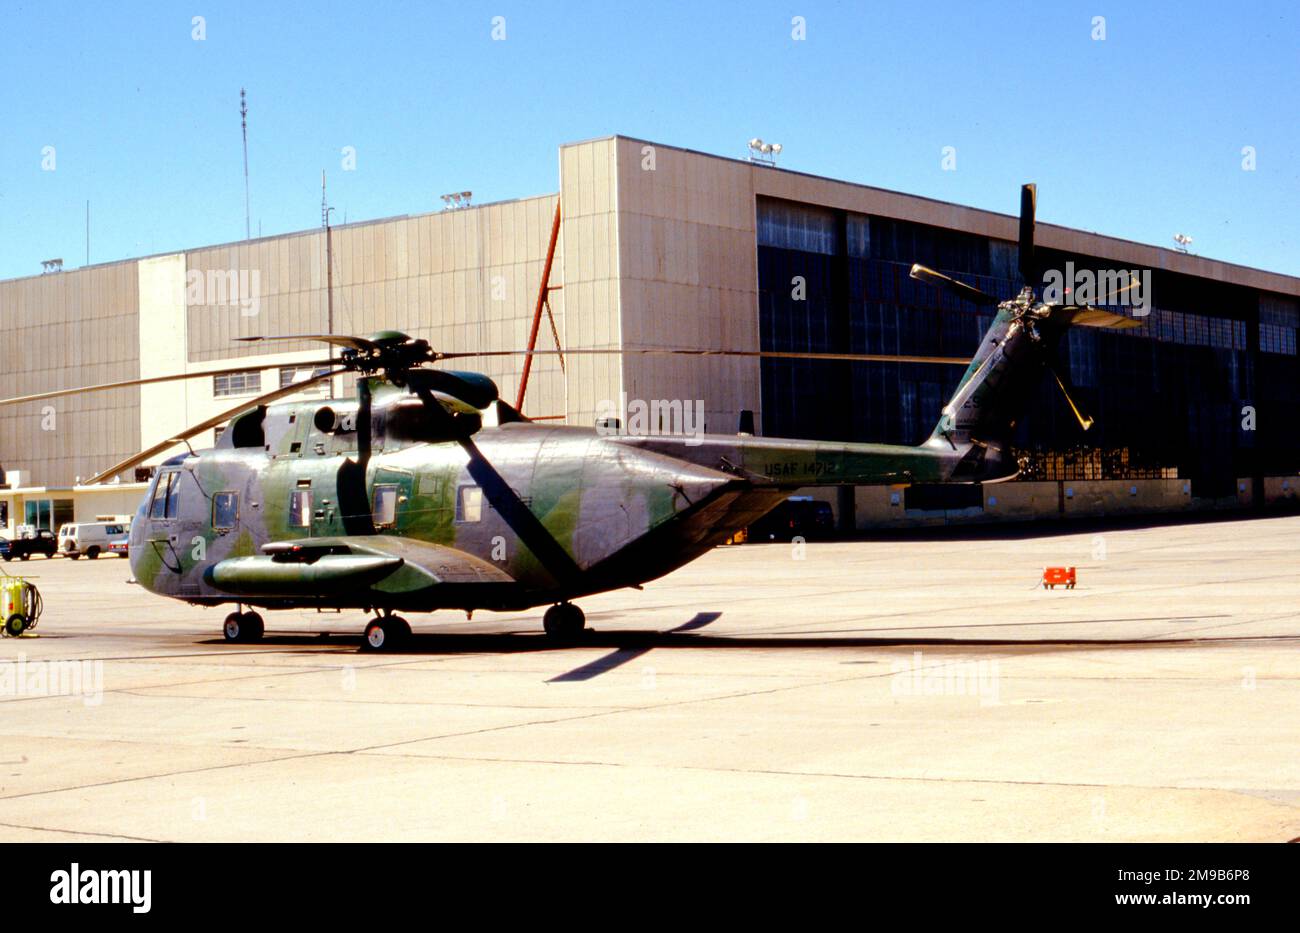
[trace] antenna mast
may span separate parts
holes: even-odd
[[[246,239],[251,239],[251,219],[249,203],[249,185],[248,162],[247,133],[247,110],[245,89],[241,87],[240,96],[240,103],[241,123],[243,139],[243,147],[245,190],[246,224]]]
[[[332,291],[332,232],[329,215],[332,208],[328,207],[326,192],[326,173],[322,169],[322,200],[321,204],[322,224],[325,230],[326,249],[327,295],[327,333],[334,334],[334,321]],[[334,379],[329,379],[329,398],[334,398]],[[333,344],[329,348],[329,359],[333,361]]]

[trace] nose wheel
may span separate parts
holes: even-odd
[[[543,626],[547,635],[556,639],[572,639],[581,635],[585,630],[585,615],[579,607],[570,603],[560,603],[549,608],[544,615]]]
[[[264,633],[264,624],[262,618],[257,612],[234,612],[227,616],[223,624],[223,634],[226,642],[250,642],[260,640]]]
[[[376,652],[392,650],[400,646],[408,640],[411,634],[410,626],[403,618],[393,615],[372,620],[367,624],[361,647],[363,651]]]

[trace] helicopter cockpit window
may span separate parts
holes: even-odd
[[[151,519],[162,519],[164,516],[166,496],[166,491],[170,481],[170,474],[160,474],[155,487],[148,514]]]
[[[458,491],[456,514],[456,520],[460,522],[480,522],[482,517],[482,489],[477,486],[461,486]]]
[[[223,531],[232,529],[236,524],[238,516],[239,495],[235,492],[219,492],[213,496],[213,530]]]
[[[178,512],[179,498],[179,482],[178,473],[174,471],[161,473],[158,479],[150,506],[149,517],[156,520],[175,518]]]
[[[181,481],[182,475],[179,471],[172,474],[166,502],[166,512],[165,517],[168,519],[176,519],[179,515],[179,506]]]
[[[309,527],[311,515],[311,488],[300,488],[293,489],[290,494],[289,523],[290,527]]]
[[[395,524],[398,493],[398,485],[382,484],[374,486],[374,503],[372,516],[374,525],[378,528],[391,527]]]

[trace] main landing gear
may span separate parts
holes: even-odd
[[[585,630],[585,615],[578,606],[565,602],[550,607],[544,614],[543,623],[544,629],[547,635],[558,640],[569,640],[579,637]]]
[[[223,625],[223,634],[227,642],[250,642],[260,640],[264,633],[264,625],[262,617],[254,611],[247,612],[234,612],[227,616]]]
[[[370,621],[367,625],[361,647],[363,651],[377,652],[390,650],[399,647],[409,639],[411,632],[409,624],[399,616],[388,614]]]

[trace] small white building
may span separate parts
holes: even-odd
[[[113,521],[130,522],[147,488],[148,483],[111,483],[98,485],[48,486],[18,486],[8,485],[0,487],[0,534],[8,538],[16,537],[20,527],[26,525],[57,531],[63,524],[72,522]]]

